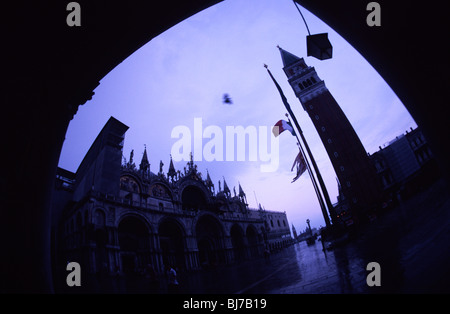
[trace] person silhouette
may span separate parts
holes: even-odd
[[[177,279],[177,274],[174,268],[170,265],[166,265],[166,270],[168,278],[168,293],[177,293],[179,288],[179,283]]]

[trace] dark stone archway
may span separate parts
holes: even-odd
[[[75,28],[66,26],[66,1],[32,1],[27,3],[11,1],[3,6],[2,28],[6,30],[3,40],[5,65],[2,70],[5,93],[2,93],[2,102],[5,106],[1,123],[6,151],[3,162],[7,167],[0,173],[0,206],[1,210],[0,237],[4,255],[0,265],[0,292],[53,292],[50,255],[50,237],[51,197],[58,160],[68,125],[80,105],[91,99],[94,90],[104,76],[140,47],[165,30],[192,15],[218,2],[214,0],[139,2],[132,1],[111,3],[105,6],[103,1],[81,0],[83,27]],[[446,36],[446,12],[437,0],[420,5],[412,4],[408,1],[379,1],[382,12],[382,27],[369,27],[365,25],[367,2],[357,0],[331,1],[297,0],[301,4],[333,28],[364,56],[389,84],[422,129],[445,176],[450,178],[450,153],[447,117],[442,112],[446,107],[445,92],[449,83],[450,64],[447,60],[449,46],[444,43]],[[429,56],[433,57],[433,62],[425,58]]]
[[[254,258],[255,257],[259,256],[259,239],[256,228],[253,226],[249,225],[246,230],[246,234],[248,245],[248,249],[250,256]]]
[[[206,197],[204,192],[198,187],[191,185],[190,185],[185,188],[184,189],[182,193],[182,208],[185,210],[206,210],[208,209]]]
[[[244,231],[242,229],[239,225],[235,224],[231,227],[230,232],[231,240],[233,248],[234,258],[236,262],[240,262],[244,260],[246,258],[245,253]]]
[[[204,268],[209,268],[217,265],[226,263],[224,248],[224,238],[223,227],[217,219],[211,215],[203,215],[198,219],[195,230],[197,242],[200,266]]]
[[[119,253],[120,259],[121,271],[129,275],[137,273],[139,269],[144,269],[150,260],[149,253],[150,255],[150,241],[149,230],[143,221],[136,217],[128,216],[121,220],[118,226],[118,237],[120,249]]]
[[[176,268],[181,269],[186,269],[185,256],[185,233],[183,229],[178,222],[172,219],[164,219],[160,224],[158,230],[159,243],[161,252],[162,261],[163,265],[169,265]]]

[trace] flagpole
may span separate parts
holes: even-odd
[[[296,126],[304,144],[306,150],[316,173],[317,178],[322,189],[322,193],[325,200],[325,202],[328,208],[328,213],[329,211],[331,215],[332,206],[327,190],[325,186],[321,175],[314,158],[310,149],[303,134],[303,132],[298,123],[295,117],[291,114],[292,118]],[[326,225],[328,228],[330,225],[330,221],[325,206],[322,210]]]
[[[299,148],[301,153],[304,157],[305,162],[307,167],[310,178],[312,183],[319,202],[322,210],[322,212],[326,212],[326,208],[321,194],[316,181],[315,177],[313,173],[310,165],[300,141],[298,137],[297,132],[295,132],[295,136],[297,140],[297,144]],[[289,116],[287,113],[286,116],[288,120],[289,123],[290,121]]]
[[[312,164],[318,180],[329,212],[332,213],[333,209],[328,193],[321,175],[314,158],[311,152],[304,136],[301,128],[295,116],[292,111],[290,106],[283,92],[268,68],[268,66],[264,65],[277,88],[279,92],[286,109],[292,118],[299,132]],[[331,226],[330,220],[327,212],[325,208],[322,208],[322,211],[327,228]]]

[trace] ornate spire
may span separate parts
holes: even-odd
[[[224,193],[229,196],[230,196],[230,191],[225,180],[225,177],[224,180]]]
[[[239,196],[242,197],[246,196],[246,195],[242,188],[240,184],[240,181],[239,183]]]
[[[208,169],[207,170],[207,177],[205,181],[205,185],[209,188],[210,191],[214,193],[214,185],[210,177]]]
[[[194,153],[190,152],[190,161],[188,163],[188,170],[189,172],[192,168],[193,170],[194,163],[193,158],[193,154]]]
[[[239,184],[239,193],[238,195],[241,200],[246,204],[247,204],[246,194],[245,193],[242,188],[240,184],[240,181]]]
[[[145,173],[149,171],[150,169],[150,164],[148,160],[146,149],[146,147],[144,144],[144,151],[142,159],[140,165],[139,164],[139,169]]]
[[[173,183],[174,179],[173,179],[177,174],[177,173],[174,167],[172,157],[170,154],[170,162],[169,169],[167,175],[167,177],[171,178]]]
[[[130,157],[129,162],[131,165],[133,163],[134,151],[134,149],[132,149],[130,153]]]
[[[212,181],[210,177],[208,169],[206,169],[207,171],[207,176],[206,181],[207,185],[210,184],[212,184]]]

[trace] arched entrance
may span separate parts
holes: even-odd
[[[207,208],[207,204],[206,197],[203,191],[198,187],[191,185],[185,188],[182,193],[182,206],[184,210],[206,210]]]
[[[250,226],[247,227],[246,234],[247,239],[248,243],[249,253],[251,257],[256,257],[259,255],[258,240],[258,235],[256,230],[255,227],[250,225]]]
[[[120,251],[120,256],[121,270],[126,274],[134,274],[140,270],[144,269],[149,260],[149,253],[150,245],[149,230],[143,221],[136,217],[129,216],[125,218],[119,223],[118,232]]]
[[[161,252],[162,261],[164,265],[170,265],[181,269],[185,269],[185,259],[184,252],[185,248],[184,241],[184,232],[182,228],[179,223],[172,219],[164,219],[160,224],[158,230],[159,240]]]
[[[206,268],[212,267],[216,265],[225,263],[225,257],[223,239],[223,229],[219,221],[214,217],[210,215],[203,215],[198,220],[195,231],[197,240],[199,263],[201,267]]]
[[[241,261],[245,259],[245,250],[244,237],[244,233],[241,227],[236,224],[234,225],[233,225],[230,231],[231,240],[233,248],[234,258],[237,262]]]

